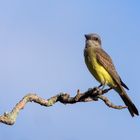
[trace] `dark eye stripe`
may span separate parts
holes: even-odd
[[[93,40],[98,41],[98,38],[96,37],[93,38],[95,39]]]
[[[96,37],[92,37],[92,40],[98,41],[101,46],[101,42],[100,38]]]

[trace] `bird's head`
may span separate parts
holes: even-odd
[[[99,35],[94,33],[90,34],[86,34],[85,36],[86,40],[86,47],[95,47],[100,48],[101,46],[101,39]]]

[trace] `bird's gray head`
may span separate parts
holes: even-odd
[[[85,35],[86,41],[86,47],[95,47],[100,48],[101,46],[101,39],[99,35],[94,33],[95,34],[87,34]]]

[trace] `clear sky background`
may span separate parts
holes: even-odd
[[[67,92],[74,96],[77,90],[86,91],[87,89],[98,85],[89,72],[86,67],[83,56],[83,52],[85,39],[83,34],[95,32],[101,35],[103,47],[111,56],[121,77],[130,89],[128,93],[140,111],[140,84],[139,82],[140,76],[139,74],[140,70],[140,3],[138,0],[80,0],[73,0],[69,1],[63,0],[58,1],[54,0],[1,0],[0,3],[0,114],[6,111],[10,111],[19,100],[26,94],[30,92],[36,92],[40,97],[48,98],[60,92]],[[63,140],[107,139],[112,140],[125,139],[130,140],[134,139],[136,140],[140,139],[140,117],[132,118],[127,109],[123,110],[117,110],[108,108],[102,101],[97,102],[85,103],[80,103],[72,105],[65,105],[58,103],[48,109],[37,104],[31,103],[27,104],[24,110],[21,111],[15,124],[11,127],[0,123],[0,140],[36,140],[40,139]],[[124,104],[116,92],[112,91],[106,95],[116,104],[121,105]]]

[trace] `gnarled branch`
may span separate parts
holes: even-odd
[[[108,106],[115,109],[119,109],[128,108],[125,106],[118,106],[111,103],[107,97],[106,97],[102,95],[106,93],[111,89],[107,89],[103,90],[96,87],[94,88],[89,90],[83,93],[80,93],[80,90],[78,90],[76,96],[72,97],[70,97],[70,94],[66,93],[61,93],[52,97],[48,99],[44,99],[35,94],[32,93],[28,94],[22,98],[22,100],[18,102],[12,110],[11,112],[7,113],[6,112],[2,115],[0,117],[0,122],[9,125],[13,125],[16,121],[16,119],[21,109],[23,109],[25,107],[26,103],[30,102],[34,102],[46,107],[49,107],[53,105],[57,102],[60,102],[64,104],[73,104],[79,102],[85,102],[98,101],[98,99],[100,99]]]

